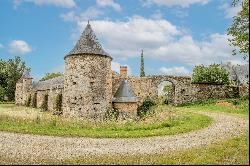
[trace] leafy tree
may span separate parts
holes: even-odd
[[[141,62],[140,73],[140,77],[145,77],[144,64],[144,60],[143,51],[142,49],[141,58]]]
[[[212,64],[207,67],[203,66],[204,65],[197,66],[194,68],[192,76],[192,82],[195,83],[204,83],[225,84],[229,84],[229,74],[226,69],[221,68],[220,65],[216,64]]]
[[[63,73],[57,72],[55,73],[46,73],[46,75],[41,79],[38,81],[43,81],[51,79],[56,77],[63,76]]]
[[[15,97],[15,93],[16,85],[17,82],[21,77],[25,69],[30,70],[30,68],[27,68],[24,61],[22,61],[20,57],[15,57],[14,59],[10,59],[7,61],[0,60],[0,85],[4,90],[4,95],[7,96],[7,97],[9,101],[13,101]]]
[[[234,46],[239,48],[239,52],[243,54],[245,59],[249,56],[249,0],[243,0],[242,4],[242,10],[232,19],[234,19],[232,24],[230,28],[228,28],[228,35],[232,36],[232,39],[229,39],[230,45]],[[233,0],[233,1],[232,5],[235,6],[239,3],[239,0]],[[233,50],[233,55],[236,55],[236,49]]]
[[[5,92],[3,87],[0,85],[0,101],[3,101],[4,100],[4,96]]]

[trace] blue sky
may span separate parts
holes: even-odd
[[[20,56],[32,70],[31,74],[36,79],[38,79],[48,72],[64,71],[64,57],[72,48],[87,24],[87,20],[90,20],[91,25],[104,49],[107,52],[114,58],[112,64],[113,70],[118,71],[120,65],[129,65],[130,75],[139,75],[140,61],[140,53],[142,49],[144,50],[146,74],[187,75],[191,73],[193,67],[198,64],[224,63],[228,62],[240,64],[245,63],[241,56],[231,56],[232,48],[228,45],[226,31],[232,21],[232,17],[240,10],[240,6],[234,7],[230,6],[231,0],[0,0],[0,18],[1,22],[0,29],[0,59],[7,59],[12,58],[15,56]]]

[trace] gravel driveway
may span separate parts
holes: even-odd
[[[152,154],[175,151],[200,146],[206,146],[221,139],[227,139],[231,137],[235,137],[240,135],[244,132],[248,131],[249,119],[222,113],[201,112],[199,113],[204,114],[213,118],[215,122],[207,128],[183,134],[168,136],[164,136],[145,138],[128,138],[124,139],[104,138],[70,138],[51,136],[44,136],[14,133],[0,132],[0,159],[2,155],[8,158],[23,161],[27,161],[30,163],[38,163],[44,161],[49,161],[69,159],[73,157],[77,157],[89,155],[97,155],[108,154],[112,155],[117,154]]]

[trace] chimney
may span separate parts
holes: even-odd
[[[120,66],[120,75],[126,77],[127,75],[127,66]]]

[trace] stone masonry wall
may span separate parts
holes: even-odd
[[[94,119],[103,117],[107,109],[112,106],[112,83],[111,62],[111,58],[103,56],[95,55],[76,55],[66,57],[65,62],[64,86],[63,101],[63,111],[65,116],[78,117],[86,117]]]
[[[48,110],[50,111],[54,111],[56,107],[56,104],[55,106],[56,102],[56,98],[58,94],[63,94],[63,89],[59,88],[58,89],[54,89],[48,90]]]
[[[136,103],[113,103],[113,107],[117,109],[118,109],[119,113],[119,115],[118,119],[123,119],[121,120],[128,119],[135,119],[137,116],[137,112],[138,104]]]
[[[174,87],[173,103],[175,105],[183,104],[196,101],[205,100],[212,98],[218,99],[231,97],[239,95],[239,90],[237,87],[233,87],[224,85],[202,84],[191,84],[191,77],[182,77],[168,76],[164,76],[138,77],[127,77],[125,78],[113,73],[113,94],[115,93],[122,79],[127,79],[130,86],[135,94],[138,98],[140,103],[142,103],[144,98],[148,96],[155,100],[159,97],[158,94],[158,88],[162,81],[168,81],[172,83]]]
[[[22,105],[23,101],[23,93],[22,89],[23,91],[23,86],[22,82],[17,82],[16,86],[15,97],[15,104],[18,105]]]

